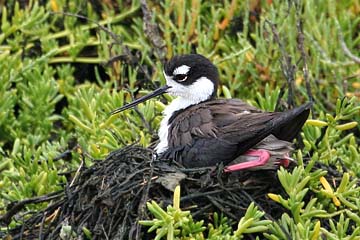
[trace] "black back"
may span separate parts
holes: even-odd
[[[226,165],[271,134],[280,140],[291,141],[298,135],[309,114],[311,103],[305,104],[297,108],[284,112],[263,112],[237,99],[217,99],[204,102],[190,107],[173,118],[169,130],[169,137],[168,139],[169,149],[163,153],[161,157],[175,160],[180,162],[187,167],[197,167],[212,166],[222,162]]]

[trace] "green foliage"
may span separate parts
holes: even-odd
[[[192,217],[190,211],[184,211],[180,209],[180,188],[178,185],[174,192],[174,206],[168,206],[166,211],[159,206],[155,201],[148,202],[147,205],[148,210],[153,214],[155,218],[151,220],[143,220],[138,222],[141,224],[149,227],[148,232],[156,231],[156,235],[155,240],[161,239],[167,235],[167,239],[205,239],[204,235],[208,232],[206,239],[224,239],[231,240],[242,239],[245,234],[261,232],[265,231],[269,228],[267,226],[272,222],[269,220],[261,220],[265,213],[258,210],[257,206],[253,203],[250,204],[244,216],[239,221],[237,229],[233,231],[228,222],[227,218],[222,216],[219,218],[218,214],[214,212],[214,224],[209,224],[207,228],[203,226],[204,221],[199,221],[195,222]]]
[[[170,205],[164,211],[155,201],[147,205],[156,218],[146,223],[160,236],[164,235],[204,237],[206,233],[209,239],[237,239],[251,232],[258,232],[270,239],[320,239],[322,235],[330,239],[355,239],[359,234],[359,190],[358,183],[360,174],[359,121],[359,65],[343,50],[344,43],[354,54],[359,47],[360,37],[357,33],[360,20],[357,0],[331,1],[259,1],[261,12],[258,19],[250,14],[256,11],[253,1],[178,1],[166,0],[159,3],[147,1],[152,14],[151,23],[157,23],[166,51],[166,58],[195,50],[209,58],[218,66],[222,82],[219,91],[220,96],[241,98],[264,110],[274,110],[282,89],[288,85],[281,65],[284,59],[283,51],[287,52],[293,68],[296,103],[305,102],[308,97],[303,69],[308,66],[310,88],[315,99],[313,117],[303,129],[304,150],[297,154],[298,167],[291,171],[282,169],[277,173],[287,195],[272,194],[268,196],[289,210],[273,222],[262,220],[264,214],[252,204],[233,232],[227,219],[214,213],[214,223],[207,226],[193,220],[190,213]],[[37,196],[62,189],[68,180],[61,173],[76,170],[84,155],[89,156],[87,164],[92,164],[94,159],[103,159],[110,151],[136,141],[148,146],[160,122],[159,114],[164,108],[164,103],[155,100],[139,105],[137,109],[109,117],[108,112],[147,92],[151,81],[157,84],[163,83],[161,55],[144,29],[140,1],[118,1],[113,5],[103,0],[100,14],[90,1],[74,1],[57,0],[41,6],[37,1],[25,1],[29,5],[21,6],[20,1],[1,1],[0,65],[0,215],[9,202]],[[344,176],[327,183],[325,170],[315,170],[316,163],[335,166]],[[137,56],[137,63],[116,61],[106,68],[103,63],[118,55],[127,56],[129,52]],[[297,26],[300,19],[303,23],[304,43],[307,58],[305,63],[299,50],[299,34]],[[93,76],[82,77],[80,73],[95,64]],[[279,34],[281,48],[268,22],[274,23]],[[86,21],[70,14],[80,14],[92,20]],[[69,150],[72,154],[65,159],[58,157]],[[43,207],[45,204],[27,207],[26,211]],[[82,228],[91,239],[91,229]],[[286,90],[280,101],[286,101],[288,94]],[[115,35],[110,34],[98,26],[104,26]],[[69,14],[53,13],[65,11]],[[324,223],[331,227],[326,229]]]
[[[358,127],[358,122],[352,120],[359,115],[360,107],[355,97],[348,99],[349,98],[337,99],[336,106],[335,116],[328,113],[321,112],[318,120],[314,121],[310,120],[303,129],[303,135],[305,147],[304,152],[314,151],[318,157],[318,160],[324,163],[336,165],[337,161],[340,159],[343,164],[350,170],[353,171],[353,174],[358,174],[360,170],[360,163],[358,160],[360,156],[360,149],[353,132],[350,131]]]
[[[149,226],[148,232],[156,231],[156,235],[155,240],[161,239],[167,235],[167,239],[189,238],[191,237],[197,239],[203,239],[202,232],[206,229],[203,226],[203,221],[195,222],[193,220],[190,211],[182,211],[180,208],[180,186],[176,186],[174,193],[173,202],[173,206],[169,205],[167,208],[167,211],[163,210],[155,201],[148,202],[147,207],[152,214],[153,214],[155,218],[151,220],[143,220],[138,222],[145,226]]]
[[[211,223],[208,224],[208,237],[209,239],[213,238],[214,239],[218,238],[222,236],[228,236],[230,235],[232,231],[232,227],[229,225],[229,221],[227,217],[223,216],[223,214],[219,215],[216,211],[213,216],[213,224]]]
[[[250,101],[251,104],[257,107],[266,111],[275,111],[277,102],[280,97],[280,88],[278,87],[274,88],[276,89],[271,90],[269,84],[267,84],[266,83],[265,88],[263,95],[260,94],[260,92],[257,92],[256,95],[256,100],[252,101]]]
[[[330,185],[324,177],[326,175],[326,171],[320,169],[312,171],[313,164],[318,160],[317,157],[313,157],[310,162],[305,168],[300,151],[298,155],[299,166],[294,169],[291,173],[282,168],[278,171],[278,176],[281,183],[288,196],[284,197],[278,194],[268,194],[269,198],[277,202],[289,210],[291,215],[284,213],[279,221],[275,222],[269,226],[270,233],[263,233],[269,239],[319,239],[321,232],[330,237],[338,236],[341,239],[347,235],[352,240],[359,232],[358,217],[359,206],[360,188],[357,184],[357,180],[349,181],[350,177],[348,173],[344,173],[343,177],[338,187],[334,193]],[[324,221],[328,221],[330,225],[335,226],[332,217],[340,215],[340,222],[337,229],[331,226],[332,234],[326,228],[322,228],[320,223]],[[313,191],[310,200],[306,201],[304,197],[309,196],[309,191]],[[348,216],[347,223],[343,225],[344,221],[344,211]],[[340,223],[343,228],[339,228]],[[349,221],[350,225],[355,227],[349,227]]]
[[[90,31],[99,25],[92,23],[82,24],[76,17],[50,13],[56,6],[41,6],[35,1],[25,8],[21,8],[18,2],[8,8],[3,7],[1,12],[0,53],[0,111],[0,187],[1,191],[0,214],[4,214],[6,203],[61,190],[67,181],[64,175],[58,174],[76,169],[81,160],[76,148],[81,148],[82,152],[94,158],[103,158],[110,151],[120,147],[120,144],[127,144],[138,140],[144,145],[150,143],[151,137],[145,133],[139,138],[137,133],[145,121],[150,121],[155,117],[152,109],[142,121],[138,116],[126,121],[119,118],[108,118],[108,112],[130,98],[113,90],[115,82],[106,82],[97,75],[98,84],[85,83],[80,85],[75,78],[75,68],[67,62],[88,63],[100,63],[108,60],[108,52],[110,41],[109,35],[100,42],[96,36],[90,35]],[[121,14],[104,19],[100,24],[120,22],[139,10],[139,3],[134,1],[133,5],[125,7]],[[99,57],[93,58],[80,56],[85,47],[94,47],[99,53]],[[69,159],[65,160],[60,157],[65,151],[72,151]],[[132,124],[135,128],[122,132],[116,126],[126,127]],[[87,11],[89,17],[95,16],[92,7],[88,5]],[[64,30],[59,27],[58,21],[64,19]],[[136,70],[130,69],[133,73],[131,78],[134,83]],[[77,6],[70,4],[70,10],[77,11]],[[36,208],[46,206],[43,204],[35,206]]]
[[[355,239],[359,234],[358,220],[359,206],[360,188],[358,184],[359,162],[359,153],[360,149],[352,130],[358,126],[357,121],[353,121],[358,115],[360,107],[356,98],[344,98],[336,100],[336,106],[334,115],[320,111],[319,118],[315,120],[308,120],[303,130],[302,136],[305,147],[303,151],[298,153],[296,157],[299,166],[290,172],[282,168],[278,171],[278,177],[287,195],[286,197],[276,194],[269,194],[269,197],[289,210],[290,214],[284,213],[280,219],[269,226],[269,232],[263,234],[267,239],[319,239],[322,234],[331,239]],[[342,173],[344,165],[349,172],[345,172],[339,182],[335,192],[325,178],[326,171],[319,169],[314,171],[314,165],[318,162],[334,165]],[[275,102],[271,96],[278,94],[276,90],[270,93],[266,89],[264,97],[257,95],[259,106],[264,109],[268,109],[270,104]],[[313,152],[310,160],[305,166],[302,155]],[[321,226],[324,221],[331,226],[331,230]],[[338,218],[339,222],[335,223],[334,217]],[[350,175],[354,177],[351,181]],[[340,160],[343,165],[339,164]]]
[[[288,239],[288,235],[292,236],[289,238],[302,239],[318,239],[313,237],[319,234],[319,230],[318,221],[314,221],[313,218],[314,218],[326,215],[326,211],[317,207],[318,203],[316,198],[314,198],[306,204],[304,199],[309,190],[307,186],[311,181],[318,180],[320,176],[324,175],[327,173],[321,169],[311,173],[307,173],[302,166],[295,168],[292,173],[288,172],[282,167],[278,172],[278,177],[288,196],[288,198],[284,198],[280,195],[273,194],[269,194],[269,197],[273,200],[281,204],[291,212],[291,217],[286,213],[283,214],[281,219],[279,222],[275,222],[269,227],[271,234],[266,233],[265,236],[269,239]]]

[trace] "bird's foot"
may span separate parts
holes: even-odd
[[[249,149],[245,154],[241,155],[241,158],[237,158],[237,162],[235,159],[235,164],[233,164],[224,168],[224,172],[231,172],[243,170],[247,169],[254,170],[258,170],[275,169],[279,166],[282,166],[286,168],[291,164],[289,163],[295,161],[289,155],[289,151],[281,154],[275,153],[271,151],[264,149]]]
[[[263,169],[270,169],[268,168],[260,168],[267,165],[271,157],[271,155],[269,151],[262,149],[251,149],[244,154],[244,156],[252,158],[257,157],[257,159],[243,162],[231,165],[224,168],[224,172],[233,172],[247,169],[251,169],[258,168],[258,170]],[[290,161],[295,161],[291,158],[290,158],[288,153],[287,153],[282,157],[284,158],[280,159],[274,163],[273,164],[274,166],[279,165],[286,167],[288,167],[290,163]]]
[[[294,159],[289,156],[289,153],[286,153],[282,159],[280,159],[279,164],[280,165],[285,167],[286,169],[290,164],[290,162],[294,162]]]
[[[270,153],[267,151],[262,149],[258,149],[256,150],[251,150],[247,151],[244,155],[254,157],[258,157],[258,159],[253,161],[248,161],[239,163],[225,167],[224,170],[226,172],[232,172],[247,169],[262,166],[266,165],[270,158]]]

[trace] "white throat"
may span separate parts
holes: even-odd
[[[173,114],[177,111],[181,110],[209,99],[213,93],[214,89],[214,85],[212,81],[205,77],[202,77],[192,84],[187,86],[180,84],[173,80],[170,76],[165,75],[167,81],[167,85],[172,86],[168,91],[170,95],[179,96],[171,102],[165,109],[163,112],[164,117],[161,122],[160,127],[158,134],[160,140],[159,144],[155,148],[157,153],[160,154],[167,150],[168,148],[169,129],[172,123],[169,123],[169,120]]]

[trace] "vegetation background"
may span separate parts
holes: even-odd
[[[276,201],[289,210],[281,220],[260,223],[265,237],[272,239],[281,238],[284,227],[294,239],[317,239],[323,236],[329,239],[360,239],[360,189],[358,185],[360,176],[359,133],[360,63],[360,2],[356,0],[283,1],[271,0],[238,1],[234,0],[214,1],[189,0],[141,1],[112,0],[98,1],[58,0],[34,1],[0,1],[1,28],[0,35],[0,216],[1,231],[14,227],[31,211],[43,209],[48,203],[26,205],[22,215],[13,217],[9,224],[4,224],[6,209],[9,203],[39,196],[61,190],[70,180],[85,155],[85,166],[102,160],[112,151],[135,142],[147,146],[154,141],[164,107],[170,97],[147,102],[136,109],[109,117],[110,111],[153,89],[163,83],[162,64],[173,55],[195,52],[205,55],[218,66],[222,81],[218,96],[241,98],[265,110],[282,110],[311,100],[315,102],[311,118],[303,129],[304,148],[293,155],[299,166],[292,170],[279,170],[278,175],[287,195],[269,194],[269,201]],[[326,178],[328,168],[340,173],[339,178]],[[313,170],[315,163],[328,167],[323,170]],[[247,232],[239,232],[238,238]]]

